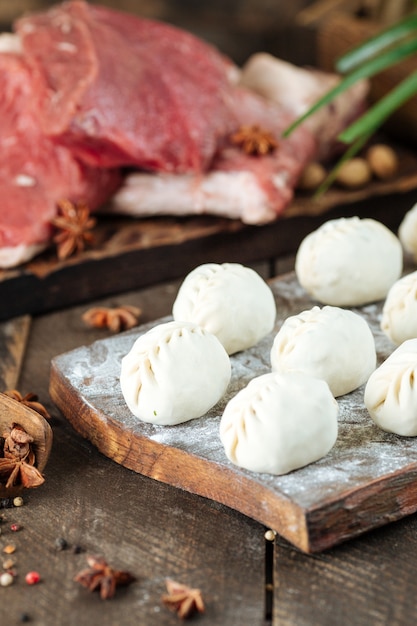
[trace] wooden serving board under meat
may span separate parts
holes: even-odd
[[[254,377],[270,371],[269,355],[273,339],[285,318],[310,308],[315,304],[299,285],[294,272],[270,281],[276,298],[278,315],[275,330],[255,347],[232,356],[232,379],[226,396],[206,416],[172,427],[156,426],[141,422],[132,416],[125,403],[119,387],[120,360],[129,350],[136,337],[164,319],[100,341],[56,357],[52,362],[50,388],[52,399],[76,430],[91,442],[104,454],[118,463],[139,473],[229,506],[275,530],[304,552],[318,552],[369,530],[417,511],[417,439],[400,437],[382,431],[373,423],[363,404],[363,387],[338,399],[340,408],[338,441],[330,453],[318,462],[283,476],[254,473],[234,466],[227,459],[218,435],[219,423],[226,402]],[[379,364],[396,348],[378,329],[382,303],[352,309],[365,318],[374,333]]]
[[[23,315],[43,313],[103,297],[182,277],[199,264],[207,262],[239,262],[247,265],[263,261],[274,261],[286,255],[294,254],[303,238],[326,220],[346,216],[372,217],[384,223],[395,232],[405,214],[417,200],[417,158],[414,152],[398,145],[394,146],[399,158],[399,171],[395,178],[385,181],[374,181],[363,188],[348,191],[334,188],[318,199],[312,199],[311,194],[298,193],[282,215],[274,222],[255,226],[244,224],[239,220],[209,215],[162,216],[138,219],[121,216],[97,215],[97,226],[94,231],[94,246],[73,257],[62,261],[58,260],[55,249],[51,248],[20,267],[0,271],[0,321]]]

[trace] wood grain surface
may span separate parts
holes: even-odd
[[[18,389],[23,393],[36,392],[51,414],[54,442],[45,473],[45,485],[23,493],[24,507],[0,510],[2,518],[0,544],[2,550],[11,541],[17,546],[15,555],[17,578],[12,586],[2,590],[0,609],[0,624],[21,623],[22,614],[28,615],[31,623],[46,626],[138,626],[174,626],[181,622],[160,603],[167,577],[201,588],[206,606],[205,614],[191,622],[221,626],[264,626],[265,622],[264,527],[230,508],[139,475],[108,459],[75,431],[50,400],[48,393],[50,361],[56,355],[112,333],[86,327],[81,318],[86,306],[81,306],[33,318]],[[74,575],[86,566],[86,554],[101,554],[115,567],[130,570],[138,580],[126,589],[120,589],[112,600],[102,602],[96,593],[90,593],[73,581]],[[178,284],[170,283],[94,303],[111,306],[128,303],[142,308],[144,323],[168,313]],[[24,582],[25,573],[35,569],[42,577],[41,584],[30,587]],[[58,550],[55,541],[64,537],[68,544],[67,550]],[[21,529],[17,534],[10,531],[11,523],[20,523]]]
[[[180,623],[175,615],[163,607],[160,600],[167,576],[201,587],[206,604],[206,612],[189,623],[214,626],[407,626],[414,624],[417,605],[415,597],[417,538],[417,514],[411,515],[320,553],[306,555],[278,536],[271,543],[264,540],[265,527],[231,508],[133,472],[105,457],[87,440],[81,437],[48,397],[50,362],[55,356],[112,335],[108,330],[87,328],[80,320],[87,305],[78,306],[33,317],[18,386],[22,393],[36,392],[51,414],[55,442],[45,471],[46,484],[24,494],[24,507],[1,510],[1,548],[14,541],[17,576],[13,585],[1,591],[0,624],[19,624],[25,614],[33,624],[45,626],[116,626],[174,626]],[[72,578],[86,564],[85,553],[103,554],[114,566],[129,570],[137,576],[137,582],[118,592],[114,599],[104,602],[75,583]],[[142,308],[144,325],[169,314],[179,282],[170,282],[90,302],[91,306],[113,306],[130,304]],[[43,578],[38,586],[28,587],[24,580],[25,573],[35,568]],[[55,541],[62,537],[68,541],[67,550],[57,550]],[[22,529],[16,534],[10,530],[10,523],[19,523]],[[268,608],[264,585],[268,584]]]
[[[51,364],[50,396],[77,431],[92,442],[101,452],[115,461],[139,473],[225,504],[272,528],[304,552],[315,552],[417,511],[417,442],[412,438],[402,438],[383,432],[373,424],[363,404],[363,387],[339,399],[339,432],[337,444],[324,459],[287,475],[278,477],[245,471],[228,462],[218,436],[219,421],[226,402],[252,378],[270,371],[269,354],[274,336],[284,319],[316,304],[305,293],[292,273],[271,282],[277,305],[278,317],[273,332],[253,348],[232,356],[232,379],[226,396],[205,417],[172,427],[160,427],[141,422],[132,416],[125,403],[119,387],[120,362],[138,335],[149,329],[153,323],[56,357]],[[382,303],[353,309],[366,319],[373,332],[380,362],[393,350],[393,346],[378,327]]]
[[[31,318],[28,314],[18,318],[14,318],[0,325],[0,390],[6,391],[17,387],[20,372],[30,328]]]

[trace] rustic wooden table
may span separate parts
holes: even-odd
[[[112,225],[103,224],[99,249],[86,254],[82,263],[60,267],[41,260],[20,271],[0,272],[0,321],[0,336],[0,391],[17,387],[22,393],[35,392],[51,414],[54,441],[43,486],[23,493],[24,506],[0,508],[0,568],[9,557],[2,550],[13,543],[16,577],[11,587],[0,587],[0,626],[27,622],[38,626],[171,626],[181,621],[161,603],[167,577],[201,589],[207,610],[191,621],[209,626],[405,626],[415,625],[417,564],[417,515],[412,515],[319,554],[305,555],[277,535],[273,542],[265,539],[267,528],[230,508],[130,471],[99,453],[94,446],[79,436],[50,400],[48,391],[51,358],[110,335],[108,331],[87,329],[80,317],[89,306],[131,304],[142,308],[144,324],[170,313],[178,285],[177,277],[201,262],[228,260],[254,264],[267,257],[270,262],[256,267],[264,276],[290,269],[292,260],[274,263],[274,256],[292,253],[303,236],[329,215],[319,214],[308,219],[295,213],[285,226],[233,229],[221,233],[204,223],[206,237],[194,233],[193,219],[178,243],[168,226],[166,240],[147,242],[144,233],[154,235],[154,229],[124,229],[125,241],[114,236]],[[204,20],[197,19],[200,3],[153,3],[123,0],[121,8],[132,10],[142,4],[149,16],[171,20],[175,6],[183,4],[188,25],[203,24],[203,33],[240,61],[265,45],[276,54],[292,52],[292,60],[311,61],[311,36],[288,31],[290,18],[307,2],[282,3],[280,10],[288,19],[270,20],[270,2],[256,2],[246,1],[249,19],[220,20],[226,31],[237,30],[235,44],[229,46],[230,33],[219,32],[219,2],[204,8]],[[137,579],[129,587],[118,589],[114,598],[104,601],[74,581],[74,576],[85,567],[87,554],[101,555],[116,568],[129,570]],[[383,220],[395,230],[405,210],[416,200],[415,184],[398,186],[406,194],[389,196],[386,188],[376,203],[364,198],[360,206],[337,206],[331,217],[359,212]],[[51,4],[42,0],[17,0],[13,3],[0,2],[0,19],[6,25],[25,9]],[[39,584],[27,585],[25,574],[36,570],[41,576]],[[242,3],[230,1],[222,4],[230,17],[230,7],[242,14]],[[119,254],[119,273],[109,276],[115,253]],[[161,278],[171,281],[150,286]],[[283,38],[277,35],[277,27],[285,31]],[[11,527],[15,523],[21,527],[16,533]]]
[[[408,626],[414,623],[416,610],[415,585],[417,570],[417,517],[413,515],[314,556],[303,554],[278,536],[271,542],[265,538],[266,527],[227,507],[137,474],[109,460],[78,435],[50,401],[48,394],[50,363],[53,356],[109,335],[108,331],[87,328],[80,318],[88,306],[84,304],[32,318],[24,317],[0,324],[1,353],[9,354],[0,367],[1,389],[16,387],[23,393],[35,392],[51,413],[54,443],[45,473],[46,481],[40,488],[24,491],[24,506],[2,509],[0,548],[15,544],[16,577],[12,586],[1,588],[0,624],[14,624],[26,621],[44,626],[91,625],[174,625],[180,620],[161,603],[167,577],[201,589],[206,603],[206,613],[196,616],[194,622],[214,626],[251,626],[271,624],[278,626],[373,625]],[[85,567],[87,554],[100,554],[114,567],[128,570],[137,577],[134,583],[117,591],[113,599],[103,600],[74,581],[75,574]],[[169,314],[178,286],[178,281],[120,294],[95,302],[101,305],[133,304],[142,309],[144,323]],[[33,569],[40,573],[41,583],[29,587],[24,575]],[[278,265],[280,270],[292,267],[290,259]],[[255,267],[264,276],[268,270],[267,264]],[[18,533],[10,529],[14,522],[22,526]],[[62,550],[56,541],[66,540],[67,548]]]

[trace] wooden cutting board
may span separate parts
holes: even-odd
[[[239,262],[247,265],[266,261],[273,262],[281,257],[294,254],[303,238],[327,219],[356,215],[377,219],[396,231],[405,212],[409,210],[417,200],[417,156],[414,151],[402,146],[394,145],[399,161],[399,170],[394,178],[384,181],[373,181],[365,187],[353,190],[346,190],[335,187],[318,199],[313,199],[310,194],[298,192],[285,211],[276,221],[263,225],[247,225],[236,219],[232,220],[210,215],[166,216],[135,219],[98,214],[98,222],[94,232],[94,246],[64,261],[59,261],[53,247],[19,268],[0,271],[0,321],[27,314],[38,314],[99,298],[179,278],[201,263],[210,262]]]
[[[363,404],[363,387],[339,399],[340,411],[339,437],[333,450],[320,461],[281,477],[246,471],[235,466],[227,460],[218,435],[219,421],[226,402],[255,376],[268,372],[270,367],[269,354],[273,339],[284,319],[316,304],[305,293],[292,273],[271,281],[271,286],[276,297],[278,314],[275,330],[254,348],[232,356],[232,380],[225,398],[205,416],[177,426],[165,427],[142,423],[132,416],[126,406],[119,385],[120,362],[138,335],[166,318],[58,356],[52,361],[50,389],[52,399],[76,430],[89,440],[106,456],[134,471],[232,507],[273,529],[304,552],[317,552],[376,527],[417,511],[417,439],[399,437],[382,431],[374,425]],[[395,348],[379,329],[380,303],[355,309],[370,325],[375,337],[379,363]]]

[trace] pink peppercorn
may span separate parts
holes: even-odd
[[[25,579],[26,583],[30,585],[32,585],[37,584],[40,580],[40,574],[35,571],[31,571],[26,574]]]
[[[21,525],[17,523],[12,523],[14,524],[11,524],[10,528],[13,532],[17,532],[17,531],[21,530]]]

